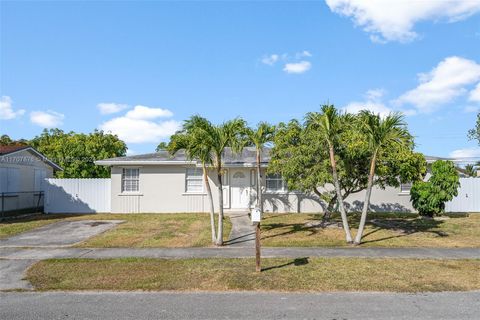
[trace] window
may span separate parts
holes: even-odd
[[[139,170],[138,168],[132,169],[134,168],[124,168],[122,174],[122,192],[138,192],[139,190]]]
[[[195,168],[187,168],[186,173],[186,182],[185,191],[188,193],[198,193],[203,192],[203,174],[201,169]]]
[[[19,184],[19,169],[17,168],[0,168],[0,192],[18,192],[20,191]]]
[[[412,183],[410,182],[408,183],[401,183],[400,187],[401,191],[401,193],[410,193],[410,191],[412,187]]]
[[[266,190],[272,192],[285,191],[287,190],[286,185],[282,178],[280,174],[268,174],[266,177]]]
[[[256,170],[252,169],[250,172],[250,186],[253,187],[256,185]]]

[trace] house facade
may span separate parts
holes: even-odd
[[[96,165],[111,166],[111,213],[163,213],[186,212],[208,212],[209,204],[204,185],[201,164],[188,159],[182,150],[172,157],[166,150],[155,153],[115,158],[97,161]],[[245,148],[241,154],[233,154],[229,148],[224,153],[223,196],[223,206],[226,211],[242,211],[251,209],[256,205],[257,197],[256,190],[257,182],[255,148]],[[279,175],[267,174],[266,170],[270,160],[269,149],[265,149],[261,158],[261,186],[263,191],[264,211],[284,213],[289,212],[323,212],[327,205],[315,195],[289,190]],[[410,202],[410,185],[403,185],[398,188],[375,189],[371,198],[371,211],[384,211],[411,212],[413,208]],[[350,210],[361,210],[365,194],[361,192],[344,199]],[[208,175],[213,194],[215,209],[218,210],[218,190],[216,173],[211,168]],[[435,157],[428,160],[435,161]]]
[[[28,146],[0,146],[0,204],[2,212],[6,212],[43,206],[43,192],[45,189],[45,178],[49,178],[53,177],[55,171],[63,169],[48,159],[42,154],[33,148]]]

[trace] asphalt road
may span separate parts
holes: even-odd
[[[411,294],[375,293],[334,293],[312,294],[256,293],[249,292],[239,293],[157,293],[131,292],[93,292],[73,293],[69,292],[23,293],[16,292],[0,293],[0,319],[135,319],[314,319],[383,319],[478,319],[480,307],[480,291],[465,293],[433,293]]]

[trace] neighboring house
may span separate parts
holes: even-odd
[[[9,211],[32,208],[36,208],[43,205],[43,192],[45,189],[45,178],[52,178],[55,171],[63,169],[48,159],[42,154],[33,148],[28,146],[0,146],[0,210],[5,212]]]
[[[166,150],[155,153],[115,158],[96,161],[97,165],[111,166],[111,212],[116,213],[129,213],[142,212],[153,213],[186,212],[206,212],[210,209],[202,178],[202,170],[198,162],[188,160],[182,150],[172,157]],[[223,197],[224,201],[224,208],[228,211],[237,211],[250,209],[256,205],[256,166],[255,148],[247,147],[241,154],[235,155],[228,148],[224,155]],[[326,205],[315,195],[288,190],[280,175],[264,174],[270,158],[270,149],[265,149],[261,159],[262,177],[261,185],[264,191],[264,212],[322,212]],[[397,188],[388,187],[384,190],[375,188],[371,198],[371,210],[376,211],[412,211],[409,194],[410,190],[410,183]],[[364,192],[347,197],[346,202],[351,210],[361,210],[364,198]],[[216,211],[218,206],[218,194],[216,174],[212,168],[209,173]],[[432,162],[440,158],[427,157],[427,162]]]

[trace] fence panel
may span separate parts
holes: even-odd
[[[111,212],[111,179],[46,179],[45,194],[45,213],[86,213],[107,212]]]
[[[446,203],[446,212],[480,212],[480,178],[460,178],[460,182],[461,186],[458,190],[458,196],[451,201]]]

